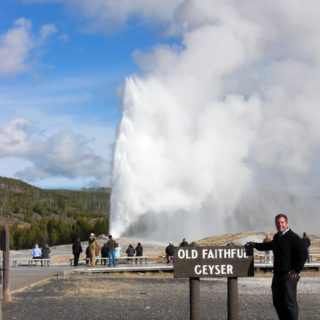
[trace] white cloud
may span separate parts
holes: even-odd
[[[16,119],[10,122],[0,125],[0,157],[19,156],[24,155],[28,150],[28,142],[31,132],[31,122],[25,119]]]
[[[55,177],[60,177],[70,179],[90,178],[93,183],[107,185],[110,173],[110,161],[95,153],[92,146],[95,142],[81,134],[77,134],[70,131],[60,131],[47,137],[33,127],[31,122],[25,119],[15,119],[10,122],[0,125],[0,158],[6,158],[13,157],[26,159],[31,166],[27,166],[14,174],[18,177],[29,181],[33,181]]]
[[[41,49],[44,44],[46,39],[57,31],[53,25],[44,25],[41,29],[38,37],[32,33],[32,22],[24,18],[20,18],[14,22],[14,27],[9,30],[4,34],[0,36],[0,77],[16,76],[15,75],[32,71],[39,49]]]
[[[182,0],[164,0],[160,1],[152,0],[137,0],[133,1],[127,0],[24,0],[24,3],[63,3],[69,10],[70,14],[82,20],[85,19],[87,24],[83,29],[88,32],[106,32],[108,33],[118,31],[126,27],[127,24],[133,19],[141,23],[151,25],[163,25],[171,22],[176,10],[184,1]]]
[[[57,28],[53,25],[51,24],[47,24],[42,26],[40,31],[39,36],[37,40],[39,44],[40,45],[41,45],[45,42],[48,37],[56,33],[57,32]]]
[[[50,137],[44,141],[37,141],[33,143],[26,155],[29,159],[33,161],[35,165],[33,168],[27,168],[22,172],[16,173],[20,176],[32,180],[52,176],[60,176],[70,178],[75,178],[83,176],[94,176],[99,177],[108,173],[107,163],[100,157],[94,154],[94,153],[90,146],[91,141],[81,135],[66,131],[67,132],[60,132]]]
[[[97,0],[79,0],[81,1],[72,0],[65,3],[74,10],[80,10],[81,14],[88,19],[89,24],[92,31],[105,31],[110,32],[118,30],[126,26],[130,19],[137,17],[142,21],[149,24],[163,24],[171,21],[177,7],[183,0],[164,0],[160,2],[159,1],[139,0],[134,1],[122,0],[109,0],[105,1]]]
[[[30,67],[29,66],[26,61],[28,57],[28,54],[33,47],[33,42],[30,36],[29,31],[31,27],[31,23],[24,19],[20,19],[15,22],[15,28],[9,30],[6,34],[1,36],[0,41],[0,76],[5,76],[12,75],[28,71]]]

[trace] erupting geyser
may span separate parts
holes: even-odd
[[[316,213],[319,206],[319,160],[320,128],[318,124],[320,95],[317,85],[320,79],[319,65],[320,45],[317,36],[320,24],[315,10],[305,10],[302,0],[278,4],[265,1],[258,4],[248,0],[240,5],[234,0],[223,3],[216,1],[188,1],[176,8],[171,27],[181,32],[181,45],[157,46],[149,54],[137,53],[136,58],[144,73],[140,76],[133,76],[126,79],[123,102],[123,114],[120,125],[115,149],[111,203],[111,232],[116,236],[124,234],[167,241],[183,238],[196,239],[219,233],[254,230],[272,230],[272,219],[276,213],[283,212],[288,214],[291,225],[299,231],[317,232]]]

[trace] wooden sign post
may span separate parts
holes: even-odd
[[[228,311],[228,320],[237,320],[238,318],[238,281],[237,277],[228,277],[227,284],[227,291],[228,299],[227,297]]]
[[[200,279],[198,278],[190,278],[189,281],[190,304],[190,318],[191,320],[195,320],[200,319]]]
[[[254,276],[253,249],[239,246],[198,247],[176,247],[174,257],[174,278],[190,278],[190,320],[196,320],[200,319],[200,278],[207,277],[228,277],[228,320],[238,320],[238,296],[237,277],[243,277]]]
[[[1,249],[3,252],[3,265],[1,266],[3,273],[2,272],[3,278],[2,276],[3,288],[3,293],[2,298],[4,302],[6,302],[10,300],[9,281],[9,228],[7,223],[5,223],[1,232],[0,243],[1,241]]]

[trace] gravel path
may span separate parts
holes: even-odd
[[[62,279],[52,279],[17,293],[13,295],[13,302],[3,305],[3,320],[29,320],[38,319],[67,320],[130,319],[136,320],[147,319],[189,319],[189,289],[188,280],[182,279],[141,277],[89,276],[83,275]],[[239,278],[239,319],[250,320],[272,320],[277,319],[271,300],[271,278]],[[208,280],[201,280],[201,319],[227,319],[227,284],[226,279],[212,279]],[[298,297],[300,308],[300,320],[320,320],[320,278],[308,278],[300,280],[298,291]]]

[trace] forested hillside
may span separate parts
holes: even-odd
[[[110,189],[106,188],[74,190],[55,190],[41,189],[28,184],[20,180],[0,177],[0,222],[8,221],[10,226],[10,248],[14,249],[31,248],[36,241],[42,245],[45,243],[52,245],[70,243],[75,236],[81,237],[81,240],[87,239],[90,232],[94,232],[97,234],[108,233],[108,227]]]

